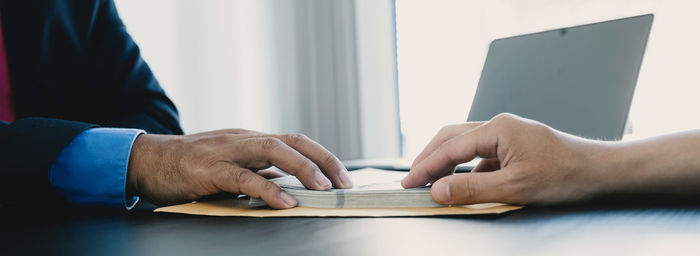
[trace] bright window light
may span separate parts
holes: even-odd
[[[700,71],[700,36],[695,24],[700,24],[700,16],[696,15],[700,2],[690,1],[649,1],[627,0],[552,1],[546,0],[456,1],[442,0],[432,1],[410,0],[396,0],[398,76],[401,124],[404,141],[404,157],[413,158],[442,126],[465,121],[476,89],[489,44],[493,39],[563,27],[652,13],[655,17],[630,112],[631,134],[625,135],[624,139],[642,138],[678,131],[700,128],[700,102],[697,98],[700,92],[700,79],[697,75]]]

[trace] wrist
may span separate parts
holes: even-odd
[[[155,135],[143,134],[138,137],[133,144],[128,166],[127,177],[127,195],[142,197],[152,203],[157,203],[153,197],[163,193],[162,188],[173,184],[163,184],[163,170],[177,170],[178,155],[175,150],[182,141],[178,139],[181,136],[167,135]]]
[[[140,191],[139,186],[141,178],[140,172],[144,169],[143,166],[143,159],[147,157],[143,155],[148,152],[146,145],[149,135],[145,134],[141,134],[134,140],[129,157],[126,180],[126,193],[127,197],[140,196]]]
[[[700,136],[694,132],[685,132],[625,143],[617,143],[613,156],[608,161],[613,163],[608,169],[610,176],[616,184],[609,186],[611,193],[636,194],[696,195],[700,193],[700,157],[695,153],[697,145],[700,141]]]
[[[599,158],[596,174],[602,186],[600,192],[603,194],[636,194],[650,192],[645,190],[655,186],[649,182],[654,182],[658,170],[655,170],[654,161],[659,159],[659,152],[655,151],[644,142],[608,142],[603,144],[603,149],[597,157]]]
[[[626,186],[625,176],[631,166],[629,164],[633,156],[620,143],[610,142],[594,141],[590,140],[580,144],[575,150],[579,156],[575,165],[576,171],[579,175],[575,180],[579,182],[578,187],[586,193],[582,198],[592,198],[620,192],[622,188]]]

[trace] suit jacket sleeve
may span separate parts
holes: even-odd
[[[62,202],[63,200],[50,185],[47,174],[50,167],[63,148],[69,144],[73,138],[88,128],[95,127],[93,124],[49,118],[25,118],[9,124],[0,121],[0,170],[2,174],[0,181],[0,201],[3,205],[14,204],[32,199],[44,202]]]
[[[108,88],[110,97],[106,99],[109,105],[103,109],[109,110],[98,123],[102,126],[136,128],[142,129],[149,133],[176,134],[182,134],[178,119],[178,114],[174,105],[161,88],[148,66],[141,57],[139,49],[128,33],[118,14],[113,1],[101,1],[97,7],[98,8],[92,31],[92,68],[96,77],[91,80]]]
[[[76,36],[72,42],[84,42],[67,47],[84,47],[89,57],[89,66],[84,81],[90,81],[86,90],[79,91],[65,90],[69,92],[80,93],[79,97],[84,98],[86,104],[80,108],[73,108],[82,112],[58,113],[47,112],[52,118],[30,117],[42,114],[36,111],[19,113],[21,118],[11,124],[0,122],[0,204],[11,204],[38,200],[44,203],[66,201],[48,182],[48,172],[52,164],[63,149],[77,136],[86,129],[99,126],[133,128],[142,129],[149,133],[182,134],[178,119],[176,108],[161,88],[149,68],[140,56],[139,49],[127,32],[117,13],[113,0],[96,0],[92,10],[85,10],[86,2],[78,1],[48,1],[51,11],[61,11],[61,16],[48,11],[47,31],[64,26],[75,26],[75,31],[59,31],[43,34],[69,35],[87,35],[87,37]],[[19,94],[23,92],[39,92],[40,90],[22,90],[21,86],[33,86],[26,83],[18,84],[13,79],[13,86],[20,86],[15,91]],[[14,102],[18,110],[35,109],[26,106],[33,102]],[[21,62],[13,66],[10,62],[11,73],[16,70],[19,78],[24,70],[19,69]],[[77,33],[87,26],[86,20],[90,21],[89,32],[85,34]],[[77,121],[68,121],[73,115]],[[91,19],[84,19],[85,15],[91,15]],[[60,51],[63,49],[49,48],[53,51]],[[25,101],[30,98],[17,96]],[[62,44],[52,43],[54,48]],[[50,105],[45,111],[51,111]],[[43,102],[34,102],[39,105]],[[69,61],[65,65],[70,66]]]

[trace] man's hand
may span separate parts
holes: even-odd
[[[415,160],[408,176],[402,181],[402,185],[407,188],[433,183],[431,191],[434,201],[444,204],[468,204],[488,202],[500,202],[516,204],[524,204],[528,203],[545,204],[576,200],[591,196],[599,189],[595,180],[597,174],[590,171],[584,171],[581,167],[592,167],[592,157],[604,154],[605,143],[586,140],[556,131],[540,123],[508,114],[501,114],[486,122],[460,124],[444,127]],[[471,173],[452,175],[457,165],[471,160],[478,156],[483,158]]]
[[[540,123],[510,114],[500,114],[487,122],[452,125],[442,129],[415,160],[408,176],[401,183],[407,188],[433,183],[431,194],[436,202],[444,204],[468,204],[488,202],[499,202],[515,204],[549,204],[578,201],[584,199],[612,194],[638,195],[643,196],[651,194],[696,198],[700,193],[700,130],[683,132],[630,142],[608,142],[583,139],[557,131]],[[471,160],[477,156],[483,158],[471,173],[452,175],[456,165]]]
[[[261,198],[274,208],[287,208],[296,206],[296,201],[275,184],[269,181],[264,177],[276,177],[275,173],[264,169],[275,166],[297,177],[308,189],[323,190],[331,189],[331,185],[337,188],[349,188],[353,186],[347,171],[339,160],[322,146],[302,135],[296,134],[280,135],[266,134],[240,129],[231,129],[183,136],[163,135],[140,135],[134,143],[130,157],[127,178],[127,194],[140,196],[158,205],[166,205],[191,201],[204,196],[221,192],[244,193],[252,197]]]

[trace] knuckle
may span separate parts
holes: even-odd
[[[261,187],[262,191],[270,192],[274,192],[278,190],[280,190],[279,186],[278,186],[271,182],[267,181],[263,183]]]
[[[276,149],[282,146],[284,143],[280,140],[276,138],[265,138],[260,140],[260,146],[264,151],[272,150]]]
[[[337,161],[335,156],[329,153],[330,154],[326,154],[323,158],[322,161],[321,165],[322,164],[325,166],[330,166],[335,165]]]
[[[492,118],[489,123],[496,125],[506,125],[504,126],[510,125],[514,122],[518,120],[520,120],[519,117],[511,113],[504,112],[497,115]]]
[[[455,125],[446,125],[442,127],[441,127],[439,131],[438,130],[438,134],[442,134],[447,133],[453,129]]]
[[[289,143],[294,144],[306,143],[311,140],[304,134],[292,133],[294,134],[287,134],[283,135]]]
[[[512,132],[520,133],[523,128],[523,119],[514,114],[508,113],[500,113],[490,120],[488,124],[491,128],[495,129],[500,132],[509,134]]]
[[[512,120],[518,118],[514,114],[506,112],[504,112],[499,114],[498,114],[491,119],[494,121],[503,121]]]
[[[311,173],[316,173],[314,172],[318,169],[315,164],[314,165],[311,161],[305,160],[303,161],[301,161],[299,168],[300,168],[299,171],[305,171]]]
[[[251,182],[253,179],[254,181],[254,176],[255,174],[253,172],[246,170],[242,171],[239,171],[235,173],[234,173],[232,178],[234,183],[237,184],[245,184]]]

